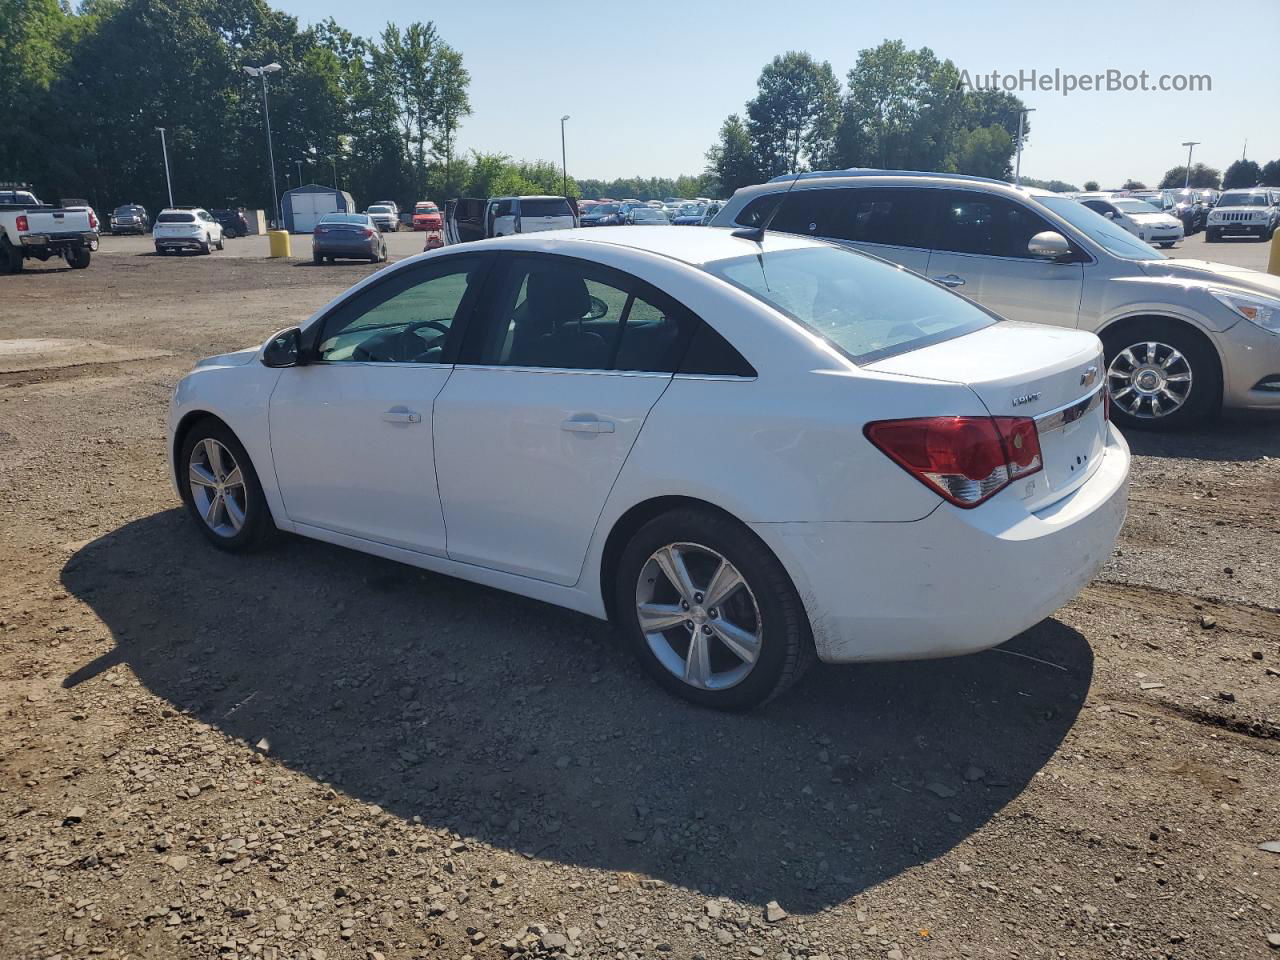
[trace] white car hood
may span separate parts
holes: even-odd
[[[1179,225],[1180,221],[1165,214],[1156,212],[1148,214],[1144,213],[1132,214],[1127,214],[1133,221],[1141,225],[1156,227],[1173,227]]]
[[[256,357],[261,347],[252,347],[229,353],[207,357],[202,359],[195,364],[196,368],[220,366],[224,367],[233,366],[242,366],[251,363]]]
[[[1280,278],[1248,268],[1201,260],[1176,258],[1161,260],[1141,261],[1141,267],[1148,276],[1181,279],[1198,282],[1208,285],[1224,285],[1243,289],[1280,299]]]

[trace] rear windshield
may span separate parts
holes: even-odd
[[[331,224],[341,223],[358,224],[367,224],[368,220],[367,216],[359,214],[329,214],[321,218],[320,223]]]
[[[186,223],[195,222],[196,218],[194,214],[182,212],[174,212],[170,213],[161,213],[157,218],[158,222],[163,223]]]
[[[740,288],[828,341],[855,363],[862,364],[963,335],[996,323],[995,318],[966,300],[907,271],[844,248],[819,246],[778,251],[707,263],[703,269]]]
[[[572,216],[572,211],[567,200],[560,198],[550,198],[546,199],[520,199],[520,216],[527,217]]]

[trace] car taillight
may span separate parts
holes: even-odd
[[[95,230],[98,229],[99,224],[95,214],[91,210],[89,213],[89,222],[91,229]]]
[[[16,218],[16,229],[20,232],[26,232],[29,228],[28,219],[26,215],[18,215]]]
[[[362,230],[363,234],[366,238],[370,238],[375,235],[375,231],[371,228],[366,227]]]
[[[984,502],[1015,480],[1041,470],[1043,466],[1037,428],[1031,418],[951,416],[873,422],[865,427],[864,433],[873,444],[917,479],[955,505],[970,508]]]

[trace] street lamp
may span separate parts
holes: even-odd
[[[338,188],[338,180],[336,172],[336,155],[327,155],[327,157],[331,162],[333,178],[333,186],[336,191]]]
[[[1015,174],[1015,186],[1020,186],[1020,162],[1023,145],[1024,135],[1024,127],[1026,115],[1031,112],[1035,112],[1035,108],[1024,108],[1019,111],[1019,122],[1016,157]]]
[[[154,127],[160,133],[161,137],[167,188],[168,190],[169,206],[173,207],[173,198],[171,181],[164,127]]]
[[[302,169],[303,159],[295,159],[295,163],[297,166],[298,177],[300,187],[302,184]]]
[[[1187,141],[1180,145],[1188,147],[1188,157],[1185,170],[1184,189],[1189,188],[1189,179],[1191,167],[1191,161],[1193,149],[1195,145],[1199,145],[1200,142],[1194,141]]]
[[[244,65],[243,69],[248,76],[261,78],[265,125],[266,129],[273,195],[273,217],[283,218],[279,202],[273,152],[267,95],[266,78],[268,74],[279,72],[282,68],[280,64],[274,62],[260,67]]]
[[[560,118],[562,145],[562,192],[567,198],[567,171],[565,147],[565,122],[570,119],[570,115],[565,115]]]

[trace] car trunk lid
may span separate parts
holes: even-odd
[[[995,417],[1025,417],[1035,419],[1043,460],[1043,470],[1014,483],[1017,494],[1032,511],[1050,505],[1083,483],[1098,467],[1106,445],[1107,426],[1103,392],[1105,370],[1098,337],[1081,331],[1004,321],[954,339],[880,360],[866,367],[871,371],[966,384]]]

